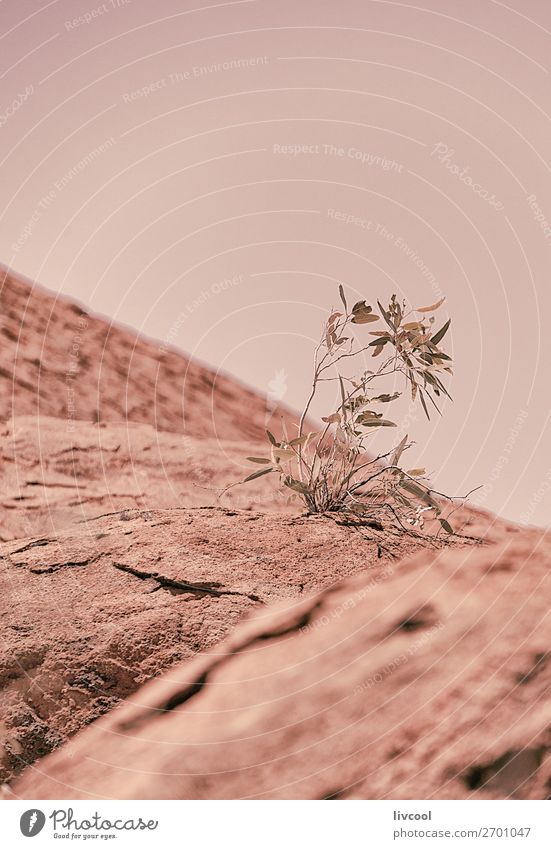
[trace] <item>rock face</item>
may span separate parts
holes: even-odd
[[[287,517],[253,511],[175,508],[171,510],[118,510],[54,536],[15,541],[0,546],[0,608],[4,625],[0,661],[1,750],[0,779],[5,780],[57,746],[133,692],[146,681],[177,662],[187,660],[219,642],[251,608],[276,600],[300,598],[357,572],[366,570],[375,581],[393,572],[389,559],[379,557],[380,534],[337,524],[332,519],[320,517]],[[396,557],[405,552],[404,542],[395,540]]]
[[[551,791],[551,738],[549,712],[551,621],[548,603],[551,536],[529,530],[505,534],[501,545],[432,553],[425,551],[402,561],[379,582],[367,571],[327,587],[320,594],[260,612],[238,627],[222,645],[156,679],[75,738],[70,745],[28,769],[12,790],[18,798],[297,798],[320,799],[363,798],[547,798]]]
[[[464,507],[454,514],[454,528],[489,543],[475,546],[471,539],[432,542],[333,516],[307,516],[275,491],[268,477],[219,493],[252,470],[243,457],[260,453],[269,416],[262,398],[233,381],[1,271],[0,417],[3,421],[0,473],[0,612],[3,639],[0,654],[0,775],[7,797],[36,798],[546,798],[551,795],[551,744],[549,712],[551,621],[546,603],[551,537]],[[290,427],[297,416],[277,410]]]
[[[297,502],[290,506],[288,498],[267,476],[223,491],[230,483],[243,480],[253,467],[244,458],[249,454],[259,454],[266,449],[252,443],[246,444],[156,431],[149,425],[128,422],[119,424],[75,422],[69,432],[59,418],[23,416],[9,421],[0,433],[2,441],[2,462],[0,466],[0,540],[53,534],[101,514],[122,509],[153,509],[189,506],[230,506],[242,509],[263,509],[272,512],[297,512]]]
[[[159,430],[224,440],[263,440],[265,428],[272,416],[279,423],[282,416],[291,429],[296,418],[283,407],[267,412],[265,399],[232,379],[193,362],[178,352],[146,339],[136,333],[88,313],[79,305],[20,279],[0,267],[0,331],[2,358],[0,369],[0,421],[27,414],[58,417],[65,431],[75,421],[116,422],[128,421],[148,424]]]

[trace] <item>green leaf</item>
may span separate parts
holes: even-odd
[[[266,431],[268,438],[272,445],[277,446],[279,446],[279,444],[276,440],[272,433],[268,430],[266,430]]]
[[[442,326],[439,331],[432,336],[430,340],[432,344],[437,345],[442,339],[446,333],[451,323],[451,319],[447,319],[449,320]]]
[[[366,304],[365,300],[356,302],[352,309],[353,316],[352,319],[352,323],[359,324],[363,324],[378,321],[380,317],[372,313],[372,307],[367,305]]]
[[[393,494],[394,498],[400,503],[410,509],[414,509],[412,504],[402,493],[397,490],[395,490]]]
[[[417,312],[432,312],[439,308],[445,301],[445,296],[437,302],[432,305],[414,309]]]
[[[243,483],[251,481],[275,470],[271,467],[270,468],[264,469],[259,470],[253,473],[244,479]]]
[[[344,307],[346,312],[348,312],[347,303],[345,296],[344,291],[342,284],[339,284],[339,294]]]
[[[391,341],[391,338],[388,336],[384,337],[378,337],[372,341],[368,344],[368,347],[381,345],[382,346]]]
[[[363,424],[370,421],[374,422],[382,419],[382,413],[378,413],[371,410],[367,410],[362,413],[355,419],[358,424]]]
[[[339,374],[339,381],[342,401],[341,408],[344,416],[345,414],[346,394],[342,377]]]
[[[271,462],[270,460],[265,458],[251,457],[247,457],[246,459],[251,462],[261,464],[268,464]]]
[[[438,520],[440,523],[443,529],[449,534],[454,534],[454,531],[452,527],[449,522],[445,519],[439,517]]]
[[[441,415],[441,411],[431,394],[428,390],[425,383],[425,389],[427,396],[439,414]],[[433,391],[438,395],[439,393],[437,389]]]
[[[428,506],[433,506],[434,503],[428,491],[420,485],[415,482],[408,480],[403,480],[400,484],[401,488],[404,489],[411,494],[420,499]]]
[[[394,325],[392,321],[389,313],[383,308],[381,302],[377,301],[380,311],[389,327],[394,331],[395,329]]]
[[[295,458],[296,454],[293,448],[284,447],[280,446],[274,446],[272,449],[272,462],[278,465],[283,461],[291,460]]]
[[[392,394],[383,394],[372,398],[370,402],[387,403],[396,400],[401,394],[400,392],[396,392]]]
[[[379,320],[379,316],[370,312],[362,311],[357,311],[353,316],[351,321],[355,324],[364,324],[374,322]]]
[[[380,419],[368,419],[364,421],[359,422],[362,426],[367,427],[397,427],[396,423],[384,419]]]
[[[451,400],[453,401],[453,399],[444,385],[436,375],[433,375],[433,378],[436,383],[437,387]]]
[[[292,439],[288,444],[291,446],[302,445],[308,441],[312,436],[317,435],[314,433],[308,433],[306,435]]]
[[[395,449],[391,458],[390,463],[391,466],[397,466],[403,452],[407,443],[408,438],[408,434],[406,434]]]
[[[419,395],[423,408],[428,420],[430,420],[430,418],[424,397],[423,391],[419,388]]]
[[[301,494],[309,494],[310,490],[304,483],[291,477],[287,477],[284,481],[284,485],[293,490]]]

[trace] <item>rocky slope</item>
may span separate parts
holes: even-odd
[[[281,516],[257,511],[175,508],[171,510],[122,510],[88,521],[56,536],[14,541],[0,546],[0,608],[4,625],[0,661],[0,692],[2,747],[0,778],[5,780],[70,737],[150,679],[173,664],[200,654],[226,636],[242,617],[254,607],[280,599],[297,599],[361,571],[376,583],[393,575],[393,565],[411,546],[398,534],[394,539],[374,529],[348,526],[326,517]]]
[[[290,506],[288,496],[279,490],[272,480],[263,478],[223,491],[231,483],[242,480],[254,467],[244,459],[249,454],[261,454],[266,448],[251,442],[246,444],[158,431],[147,425],[130,422],[90,424],[76,421],[69,433],[58,418],[23,416],[9,421],[1,431],[0,495],[0,541],[55,533],[94,516],[126,508],[137,509],[191,506],[226,506],[282,512],[297,511],[297,504]]]
[[[118,708],[76,736],[69,746],[30,767],[11,790],[18,798],[293,798],[326,799],[361,798],[547,798],[551,792],[551,729],[549,715],[551,620],[548,602],[551,535],[536,531],[509,529],[500,545],[418,555],[402,561],[379,581],[371,570],[329,585],[320,594],[263,611],[239,626],[222,645],[148,683]],[[290,526],[286,542],[289,547],[298,527]],[[335,578],[343,574],[335,556]]]
[[[267,422],[280,422],[282,415],[291,429],[297,418],[283,408],[267,412],[265,399],[231,378],[213,371],[128,329],[87,313],[80,305],[55,295],[10,273],[0,266],[0,421],[27,414],[58,417],[64,431],[76,421],[99,422],[129,421],[148,424],[159,430],[227,440],[262,439]]]
[[[0,606],[3,642],[0,654],[0,777],[9,798],[219,798],[443,798],[481,797],[546,798],[551,792],[548,719],[550,628],[546,599],[551,539],[537,530],[521,529],[468,507],[457,512],[453,525],[468,536],[483,536],[489,545],[475,546],[468,539],[434,543],[371,527],[349,525],[337,517],[307,517],[275,492],[268,478],[230,489],[219,499],[219,491],[251,470],[242,458],[255,453],[269,419],[262,397],[232,381],[21,280],[0,273],[0,404],[2,459],[0,466]],[[289,425],[295,417],[280,410]]]

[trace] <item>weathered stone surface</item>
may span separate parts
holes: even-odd
[[[548,601],[551,536],[529,530],[505,535],[501,545],[431,553],[424,551],[399,563],[389,578],[376,582],[370,570],[326,587],[320,594],[263,611],[239,626],[223,644],[157,678],[78,736],[65,748],[32,766],[12,787],[15,797],[32,798],[547,798],[551,788],[551,739],[549,715],[551,620]],[[291,559],[295,555],[290,524],[285,549]]]
[[[131,330],[90,314],[81,306],[21,279],[0,267],[0,332],[2,355],[0,370],[0,421],[27,414],[59,417],[63,428],[75,421],[102,422],[130,421],[149,424],[158,430],[230,440],[262,439],[271,415],[278,424],[282,415],[291,428],[296,419],[284,407],[267,411],[266,400],[234,379],[196,363],[177,351],[165,348],[161,343],[148,340]]]
[[[0,692],[2,748],[0,763],[4,780],[47,752],[135,691],[141,684],[178,661],[188,659],[220,641],[252,607],[278,599],[295,599],[366,569],[375,581],[391,577],[394,568],[386,557],[379,557],[380,533],[348,528],[323,517],[287,517],[253,511],[175,508],[171,510],[121,510],[81,524],[55,536],[13,541],[0,546],[0,607],[3,625],[3,639],[0,654]],[[396,558],[405,552],[404,541],[395,540]]]
[[[27,798],[433,798],[493,797],[546,798],[551,792],[549,713],[551,621],[548,612],[550,537],[464,507],[453,515],[455,528],[493,543],[482,547],[465,540],[417,541],[386,528],[350,526],[337,516],[300,517],[266,478],[218,493],[251,470],[243,457],[261,453],[269,418],[262,398],[239,384],[129,331],[91,316],[80,307],[1,272],[0,463],[0,609],[3,639],[0,654],[0,778],[10,783],[5,795]]]
[[[252,443],[222,442],[212,437],[201,438],[180,434],[155,431],[150,425],[129,422],[117,424],[74,422],[70,433],[59,418],[24,416],[9,421],[1,430],[0,497],[0,540],[56,533],[86,519],[122,508],[136,509],[218,505],[278,512],[300,511],[300,504],[289,505],[288,497],[273,480],[264,477],[241,486],[231,487],[222,495],[224,488],[250,474],[251,466],[245,459],[247,455],[266,450]]]

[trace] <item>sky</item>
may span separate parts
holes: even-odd
[[[550,389],[551,341],[544,324],[550,307],[551,211],[551,7],[546,0],[425,0],[421,2],[285,0],[239,0],[232,2],[116,0],[1,0],[0,11],[0,262],[114,320],[135,328],[300,409],[308,393],[313,349],[341,282],[350,300],[386,300],[395,292],[415,307],[446,298],[438,317],[452,320],[446,348],[456,363],[443,413],[426,422],[422,410],[397,401],[395,434],[409,433],[411,466],[425,466],[438,489],[457,496],[480,486],[472,501],[508,518],[548,526],[551,513]],[[314,411],[318,416],[332,412],[334,399],[326,394]]]

